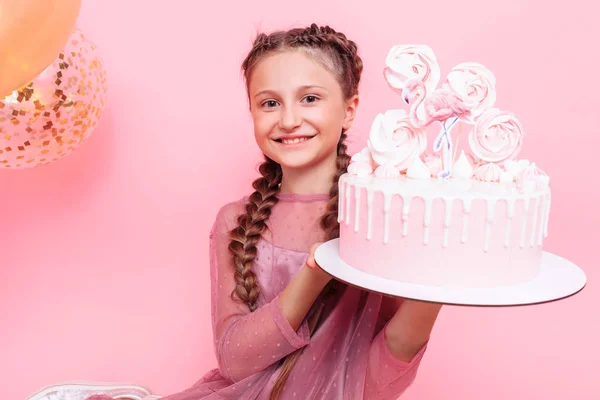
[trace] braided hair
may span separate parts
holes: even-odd
[[[248,89],[252,73],[257,64],[267,55],[279,52],[299,50],[305,52],[319,62],[335,76],[346,100],[358,93],[358,88],[363,68],[363,63],[357,52],[357,46],[342,33],[336,31],[328,26],[319,26],[313,24],[308,27],[274,32],[269,35],[262,33],[256,37],[252,48],[242,64],[242,68]],[[260,177],[253,182],[254,192],[250,195],[243,214],[239,216],[236,227],[230,233],[231,241],[229,245],[236,270],[235,275],[236,287],[231,295],[247,304],[251,311],[256,310],[256,302],[260,293],[256,276],[252,269],[257,253],[257,245],[267,226],[267,221],[271,214],[271,209],[278,202],[277,196],[282,178],[282,169],[278,163],[265,156],[265,160],[259,167]],[[336,172],[329,193],[329,200],[325,211],[320,220],[320,225],[329,240],[339,237],[338,208],[338,183],[340,176],[346,172],[350,161],[345,142],[347,135],[343,130],[337,148]],[[278,399],[284,387],[286,380],[302,352],[302,348],[282,359],[281,372],[271,392],[270,400]],[[314,306],[308,314],[311,336],[315,332],[319,313],[314,312]],[[323,291],[330,297],[336,290],[337,281],[332,280]]]

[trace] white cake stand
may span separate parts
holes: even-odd
[[[339,239],[334,239],[325,243],[318,247],[315,253],[315,260],[323,269],[339,281],[371,291],[387,295],[417,300],[454,305],[477,306],[508,306],[531,305],[564,299],[577,293],[583,289],[587,280],[585,273],[577,266],[568,260],[547,252],[543,254],[540,273],[533,280],[518,284],[493,288],[469,288],[433,286],[399,282],[367,274],[348,265],[339,256]]]

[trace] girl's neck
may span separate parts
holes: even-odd
[[[282,181],[280,191],[282,193],[307,194],[324,194],[329,193],[333,179],[336,173],[336,160],[337,154],[335,157],[327,159],[317,165],[301,169],[292,169],[282,168]]]

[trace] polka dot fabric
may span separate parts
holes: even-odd
[[[230,241],[228,232],[235,227],[238,215],[244,212],[245,199],[225,205],[219,212],[210,234],[210,267],[214,345],[219,367],[209,372],[192,387],[182,392],[162,398],[166,400],[219,400],[223,399],[266,400],[279,374],[280,361],[297,349],[305,348],[287,381],[281,399],[324,400],[397,399],[413,382],[427,345],[408,363],[394,359],[386,345],[383,329],[399,305],[396,300],[348,286],[336,293],[337,298],[327,304],[324,310],[326,319],[311,339],[306,321],[295,332],[282,314],[279,294],[303,265],[312,244],[325,240],[319,226],[319,219],[324,212],[328,199],[327,195],[308,195],[280,194],[268,224],[269,228],[258,246],[258,255],[253,266],[261,290],[256,311],[250,312],[247,306],[229,296],[235,287],[234,277],[235,269],[228,247]]]

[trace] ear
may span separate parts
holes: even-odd
[[[358,95],[355,95],[345,102],[345,110],[343,128],[346,131],[350,129],[354,120],[359,102],[359,98]]]

